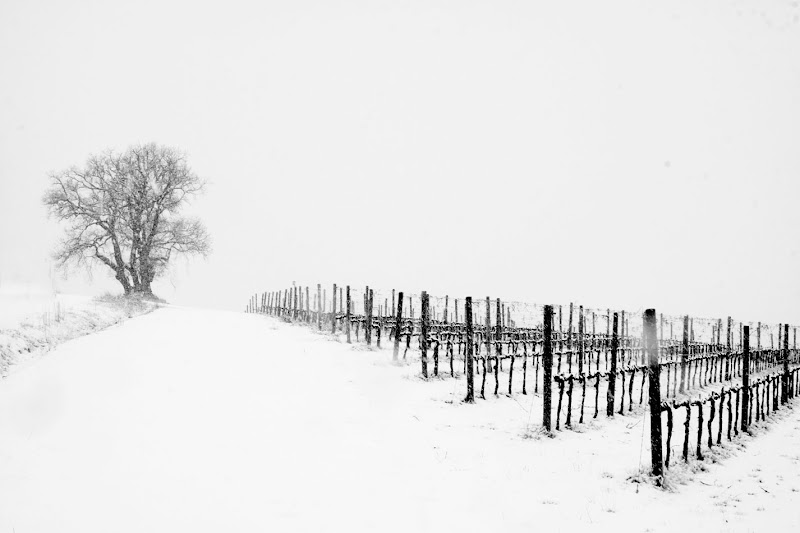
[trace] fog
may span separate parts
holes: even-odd
[[[91,154],[153,140],[185,151],[194,170],[210,183],[205,194],[188,208],[207,223],[214,249],[208,260],[178,261],[156,287],[159,296],[180,304],[241,310],[250,293],[298,284],[335,283],[444,294],[632,309],[651,307],[674,314],[800,323],[798,175],[800,168],[800,9],[796,2],[674,2],[656,6],[633,2],[374,2],[162,2],[40,2],[5,0],[0,7],[0,282],[43,284],[67,292],[119,291],[106,271],[55,273],[49,256],[61,231],[40,204],[48,173],[81,163]]]

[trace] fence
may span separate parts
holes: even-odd
[[[717,444],[721,443],[723,434],[735,437],[751,423],[755,404],[755,422],[761,422],[779,407],[777,403],[765,401],[778,395],[784,404],[798,393],[797,371],[800,360],[796,342],[796,327],[792,327],[793,343],[789,349],[789,326],[758,323],[753,336],[750,324],[728,320],[651,315],[650,347],[642,313],[591,309],[580,306],[549,306],[487,298],[478,301],[392,291],[380,292],[365,286],[364,291],[333,285],[330,295],[321,285],[255,294],[245,310],[279,316],[345,335],[348,342],[365,342],[380,347],[386,338],[394,346],[393,357],[407,359],[409,351],[418,352],[421,376],[466,377],[466,401],[502,394],[543,394],[543,427],[558,431],[599,417],[638,412],[649,404],[654,429],[661,430],[661,416],[666,416],[666,450],[654,441],[652,447],[659,450],[658,464],[669,465],[675,423],[684,424],[683,459],[688,460],[689,432],[697,432],[696,458],[702,459],[703,424],[707,424],[708,446],[713,446],[712,423],[717,424]],[[694,400],[688,396],[694,391],[704,393]],[[770,342],[762,347],[762,337]]]

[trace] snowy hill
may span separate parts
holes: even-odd
[[[503,397],[470,405],[461,404],[461,385],[455,380],[420,381],[416,364],[392,365],[391,353],[338,342],[330,336],[264,316],[166,307],[98,333],[66,342],[36,362],[0,381],[0,531],[353,531],[531,531],[540,529],[610,531],[743,531],[799,528],[797,464],[800,460],[800,412],[783,409],[784,420],[728,458],[671,492],[629,481],[647,461],[642,416],[618,417],[581,433],[566,431],[551,439],[532,431],[540,421],[530,396]]]
[[[113,296],[107,296],[92,298],[84,295],[62,294],[29,284],[5,284],[0,289],[0,376],[36,360],[44,353],[63,342],[107,327],[155,308],[156,304],[152,302]]]

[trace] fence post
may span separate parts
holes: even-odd
[[[491,311],[490,309],[491,305],[490,301],[490,297],[486,296],[486,322],[485,326],[486,330],[486,360],[488,368],[489,373],[491,373],[491,365],[488,358],[491,356],[491,341],[492,337],[491,324]]]
[[[495,351],[497,359],[496,360],[496,366],[495,370],[498,370],[497,366],[499,363],[499,358],[502,353],[502,345],[501,341],[503,336],[502,331],[503,326],[502,325],[502,312],[501,301],[498,297],[496,300],[496,313],[495,320],[496,318],[495,332],[496,342]]]
[[[322,309],[321,288],[321,284],[318,284],[317,289],[318,287],[317,296],[317,316],[318,330],[322,330]]]
[[[552,390],[553,352],[552,341],[553,305],[545,305],[544,309],[543,324],[543,342],[544,346],[543,359],[544,370],[543,383],[543,425],[545,430],[551,432]]]
[[[729,315],[727,318],[727,342],[726,351],[725,370],[725,374],[726,380],[730,380],[730,368],[729,361],[731,353],[732,345],[732,319]]]
[[[743,341],[742,383],[741,430],[744,432],[748,430],[748,420],[750,396],[749,389],[750,365],[750,337],[749,326],[744,326]]]
[[[619,341],[618,331],[619,325],[619,315],[616,311],[613,315],[613,326],[611,332],[611,370],[609,376],[609,381],[607,393],[607,417],[614,417],[615,394],[617,370],[618,349]]]
[[[684,318],[682,351],[681,370],[681,381],[679,391],[681,393],[685,392],[686,376],[689,352],[689,316],[685,314]]]
[[[464,401],[468,403],[474,403],[474,373],[473,350],[473,335],[472,312],[472,297],[466,297],[465,304],[466,339],[466,367],[467,389],[467,395]]]
[[[572,371],[572,367],[573,335],[573,304],[574,303],[570,302],[568,329],[567,346],[568,350],[567,361],[570,375]],[[560,372],[560,364],[558,369]]]
[[[662,451],[661,415],[660,374],[656,314],[654,309],[646,309],[644,316],[643,324],[644,328],[645,348],[648,353],[649,401],[651,424],[651,451],[652,473],[657,479],[657,486],[662,486],[663,466]]]
[[[337,291],[337,286],[334,282],[333,286],[332,299],[332,311],[331,315],[332,329],[332,333],[336,334],[336,313]]]
[[[402,324],[402,319],[403,301],[404,293],[400,291],[397,298],[397,302],[396,319],[394,331],[394,341],[393,360],[398,361],[400,338],[401,338]]]
[[[346,287],[346,301],[347,301],[345,313],[345,325],[346,337],[347,343],[351,343],[351,302],[350,287],[348,284]]]
[[[421,295],[421,323],[420,338],[421,360],[421,364],[422,374],[424,378],[428,378],[427,365],[428,331],[429,321],[429,300],[427,292],[423,291]]]
[[[365,307],[365,339],[368,346],[371,346],[372,334],[372,324],[373,302],[373,294],[372,290],[367,288],[365,292],[365,300],[366,298]]]
[[[781,404],[785,404],[788,402],[789,380],[789,369],[788,334],[789,328],[788,324],[784,324],[783,341],[783,371],[781,393]]]
[[[584,354],[584,310],[582,305],[579,306],[578,325],[578,375],[583,374]]]

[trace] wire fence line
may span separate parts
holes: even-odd
[[[658,416],[659,443],[651,443],[660,455],[652,461],[663,466],[669,465],[675,423],[684,424],[683,459],[688,460],[689,431],[697,432],[697,443],[702,439],[704,423],[709,447],[715,444],[711,438],[712,420],[717,426],[717,444],[722,443],[722,435],[736,437],[755,418],[756,425],[765,421],[779,406],[767,400],[777,395],[784,404],[798,393],[800,363],[795,326],[735,321],[732,317],[714,319],[650,313],[651,347],[647,346],[647,312],[588,308],[578,305],[549,305],[484,298],[460,298],[333,285],[329,290],[320,285],[253,294],[244,310],[277,316],[345,336],[348,341],[393,345],[394,359],[419,359],[421,377],[465,379],[467,402],[501,395],[532,394],[543,396],[542,424],[547,431],[569,429],[604,415],[608,417],[648,411]],[[660,416],[666,416],[666,448],[662,450]],[[694,456],[702,460],[702,450],[698,443]]]

